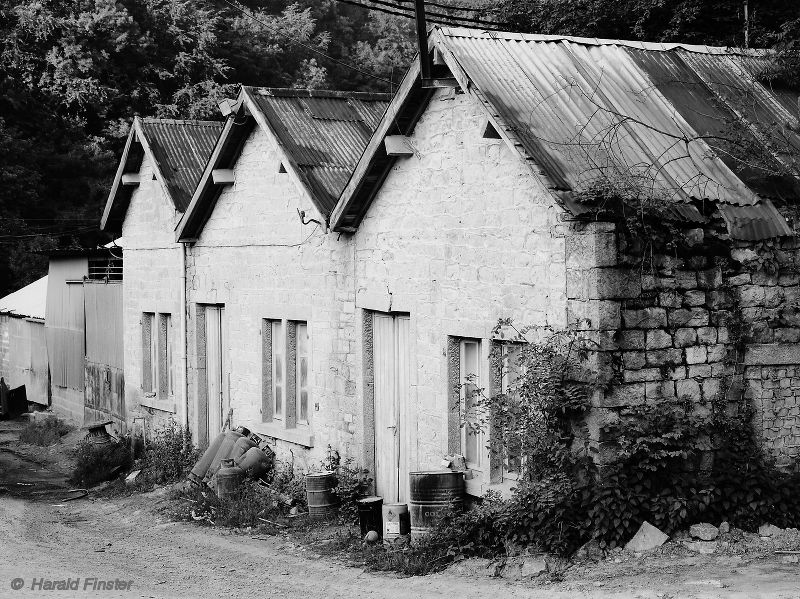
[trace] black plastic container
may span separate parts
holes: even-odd
[[[382,538],[382,507],[383,501],[382,497],[372,496],[357,500],[359,517],[360,530],[362,539],[370,531],[375,531]]]

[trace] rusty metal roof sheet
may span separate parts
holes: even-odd
[[[441,28],[441,41],[486,101],[491,112],[556,190],[580,192],[608,180],[635,193],[645,193],[678,203],[698,199],[731,206],[764,206],[737,219],[748,218],[750,232],[788,234],[788,225],[766,198],[800,199],[800,174],[776,145],[800,151],[800,138],[789,124],[797,120],[786,107],[792,100],[765,87],[757,80],[765,59],[764,51],[734,51],[723,48],[500,33],[457,28]],[[731,149],[731,126],[743,123],[735,143],[741,148],[756,147],[767,148],[758,164],[748,165],[748,155],[738,156]],[[773,143],[776,127],[781,129],[779,143]]]
[[[141,120],[141,128],[145,135],[153,154],[153,159],[157,162],[176,209],[183,213],[188,206],[195,187],[223,126],[223,122],[161,119],[146,118]]]
[[[243,89],[263,113],[290,158],[295,163],[311,193],[318,203],[322,213],[327,215],[332,209],[387,107],[391,95],[353,92],[335,92],[308,90],[290,90],[248,87]]]
[[[725,221],[730,235],[733,239],[746,240],[758,240],[776,237],[794,235],[791,228],[769,199],[765,199],[756,206],[738,206],[722,204],[717,206]]]

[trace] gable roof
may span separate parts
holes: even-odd
[[[184,212],[188,206],[193,191],[223,126],[223,122],[142,118],[136,117],[133,122],[101,221],[101,230],[120,231],[132,194],[132,187],[122,185],[122,175],[138,173],[144,157],[147,153],[154,164],[155,175],[162,185],[168,197],[178,212]]]
[[[391,96],[387,94],[355,92],[261,88],[244,86],[191,199],[190,204],[178,228],[178,240],[185,241],[196,238],[207,220],[223,187],[213,183],[212,170],[233,168],[251,131],[257,125],[273,136],[283,152],[282,162],[285,168],[299,179],[313,204],[324,218],[328,217],[385,110]]]
[[[47,297],[47,285],[48,277],[44,276],[30,284],[0,299],[0,314],[6,314],[18,317],[23,317],[40,319],[44,320]]]
[[[676,218],[703,221],[691,200],[711,200],[718,205],[734,237],[791,235],[791,230],[769,200],[800,199],[800,181],[797,176],[772,174],[755,168],[743,168],[721,141],[732,120],[742,116],[750,126],[742,134],[744,143],[765,144],[770,129],[796,120],[789,109],[798,99],[764,87],[757,78],[767,59],[765,51],[738,51],[712,47],[489,32],[469,29],[436,27],[429,40],[464,91],[473,95],[485,109],[488,121],[566,208],[577,214],[588,211],[575,194],[600,181],[646,181],[660,197],[673,201]],[[334,230],[354,231],[396,158],[387,155],[382,142],[386,135],[409,133],[431,95],[422,93],[418,65],[413,65],[334,210],[330,221]],[[785,142],[800,151],[800,136],[784,126]],[[417,116],[404,127],[391,121],[396,115]],[[770,158],[775,171],[786,171],[777,153]]]

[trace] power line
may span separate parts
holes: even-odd
[[[466,17],[461,17],[435,12],[426,12],[426,17],[430,22],[447,25],[464,27],[467,26],[477,27],[485,29],[489,26],[495,28],[502,24],[494,22]],[[361,7],[366,9],[409,18],[414,18],[414,14],[413,9],[408,8],[383,0],[365,0],[375,4],[389,7],[394,10],[383,9],[378,7],[353,0],[335,0],[342,3]],[[409,11],[407,12],[394,12],[396,11]]]
[[[481,13],[486,10],[483,8],[466,7],[454,5],[437,3],[438,2],[429,2],[427,1],[423,4],[430,6],[452,10],[467,12],[477,12]],[[406,4],[414,4],[416,0],[396,0],[399,2]]]
[[[441,18],[455,19],[480,23],[485,23],[494,25],[498,25],[499,23],[479,18],[471,17],[464,17],[438,12],[425,10],[426,16],[443,17]],[[467,11],[483,13],[484,11],[480,9],[470,9],[459,7],[429,2],[425,2],[426,5],[433,6],[455,11]],[[396,0],[396,2],[403,4],[414,4],[414,0]],[[390,6],[395,6],[404,10],[408,10],[413,11],[413,8],[400,7],[395,4]],[[370,0],[374,2],[378,0]],[[382,4],[383,2],[377,2]]]
[[[300,46],[339,65],[393,86],[394,82],[364,70],[333,57],[312,46],[293,38],[277,29],[270,24],[259,18],[236,2],[229,0],[221,0],[227,5],[253,20],[259,23],[272,32],[283,37],[292,44]]]

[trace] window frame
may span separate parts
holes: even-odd
[[[500,353],[500,363],[499,382],[500,392],[504,394],[508,394],[509,380],[509,349],[512,348],[522,351],[527,343],[520,341],[499,341],[495,340],[493,343]],[[499,465],[500,481],[516,481],[520,480],[520,471],[515,472],[508,469],[509,456],[506,453]],[[524,371],[519,373],[517,378],[524,376]],[[522,459],[520,458],[520,466]]]
[[[293,362],[295,373],[295,425],[299,427],[303,426],[308,427],[311,423],[311,387],[310,383],[311,373],[311,349],[310,345],[311,341],[307,321],[294,321],[294,326],[292,327],[295,337],[295,342],[289,346],[293,349],[290,358],[287,362]],[[306,419],[301,418],[302,396],[304,390],[306,394]],[[299,333],[301,326],[305,331],[304,353],[301,355],[300,346],[300,341],[301,337]],[[302,378],[301,367],[303,357],[305,358],[306,368],[306,375],[305,386],[301,385]]]
[[[479,393],[482,388],[484,374],[482,361],[483,340],[478,338],[458,337],[459,357],[459,378],[460,386],[459,393],[460,403],[464,421],[461,430],[461,443],[462,453],[469,469],[481,474],[488,470],[490,463],[487,450],[485,446],[487,439],[488,431],[482,430],[475,432],[469,430],[467,423],[470,419],[468,412],[468,399],[467,395],[469,387],[474,387],[473,394]],[[466,357],[467,345],[475,345],[475,368],[478,372],[467,372]],[[475,436],[475,451],[477,455],[478,461],[471,460],[471,456],[468,456],[467,438],[471,434]],[[475,380],[467,381],[472,376]]]
[[[271,319],[270,322],[272,328],[271,335],[272,340],[270,361],[271,367],[271,398],[272,404],[271,419],[275,421],[285,421],[286,413],[286,324],[284,320],[276,319]],[[280,364],[281,375],[279,383],[277,373],[277,364]],[[280,389],[280,410],[278,409],[279,403],[278,389]]]

